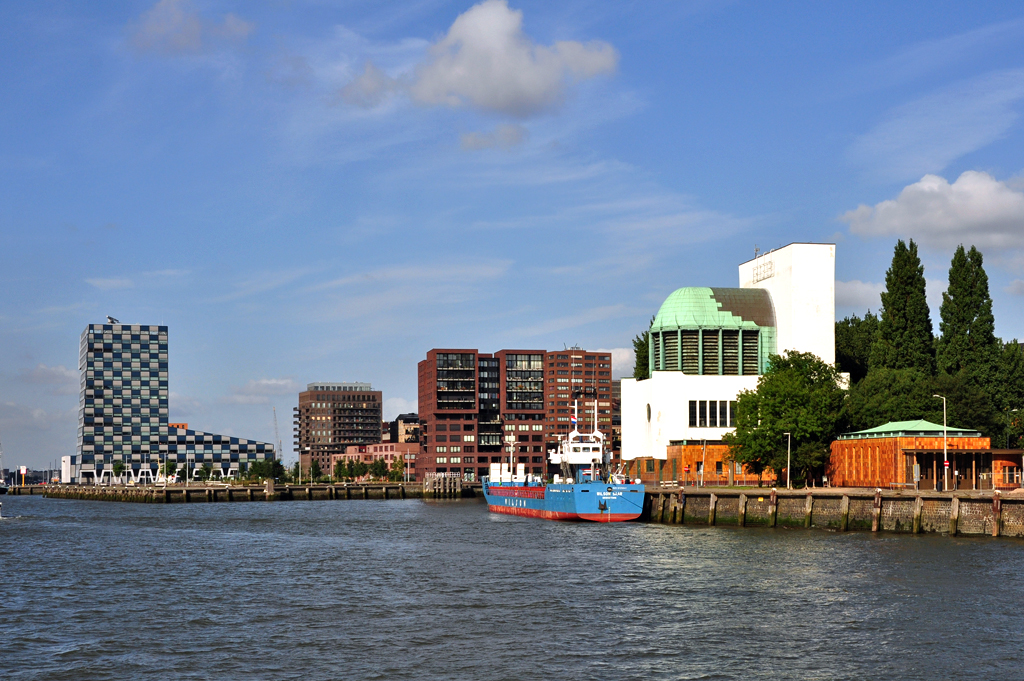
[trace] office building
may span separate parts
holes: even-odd
[[[312,462],[316,461],[325,475],[330,469],[332,455],[345,454],[346,446],[376,444],[382,442],[382,391],[374,391],[370,383],[346,382],[318,382],[308,384],[307,389],[298,395],[298,406],[294,408],[293,430],[295,434],[295,448],[303,475],[308,474]]]
[[[109,324],[89,324],[81,335],[79,366],[81,373],[78,437],[76,453],[62,470],[62,479],[74,483],[92,483],[113,480],[115,467],[124,471],[119,474],[135,481],[153,481],[164,461],[174,462],[191,473],[197,468],[206,468],[213,477],[236,477],[253,461],[274,458],[275,452],[272,444],[170,426],[168,419],[168,331],[166,326],[127,325],[108,318]]]

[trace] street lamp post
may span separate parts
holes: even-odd
[[[947,402],[946,397],[937,394],[932,396],[941,399],[943,402],[943,443],[944,465],[944,482],[943,491],[947,491],[949,488],[948,476],[949,472],[949,468],[947,444]]]
[[[792,489],[791,484],[791,433],[789,432],[782,433],[787,436],[787,489]]]

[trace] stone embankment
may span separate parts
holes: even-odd
[[[886,491],[856,488],[836,489],[788,490],[708,488],[670,488],[648,487],[642,520],[659,523],[759,527],[794,527],[817,528],[838,531],[880,531],[910,533],[942,533],[952,535],[978,535],[1024,537],[1024,495],[993,492],[945,492]]]
[[[475,496],[474,485],[460,484],[435,485],[416,483],[384,483],[277,485],[269,483],[262,486],[249,485],[147,486],[42,485],[11,488],[13,495],[41,495],[51,498],[146,503],[189,503],[255,501],[336,500],[357,499],[461,498]]]

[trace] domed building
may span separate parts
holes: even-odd
[[[736,397],[741,391],[756,389],[758,377],[767,370],[770,356],[789,350],[813,353],[828,363],[834,362],[834,276],[835,246],[831,244],[794,244],[763,254],[739,266],[740,288],[683,287],[672,292],[661,305],[650,328],[648,360],[651,378],[641,381],[622,379],[622,458],[627,461],[645,459],[639,478],[656,471],[660,480],[694,480],[702,472],[706,483],[717,475],[730,481],[743,472],[726,466],[722,437],[733,428]],[[701,465],[694,465],[684,454],[700,450]],[[710,465],[714,470],[699,470]]]

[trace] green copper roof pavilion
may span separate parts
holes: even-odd
[[[776,323],[774,309],[769,292],[763,289],[689,287],[676,290],[662,304],[650,328],[649,366],[651,371],[680,371],[687,374],[704,375],[759,375],[766,369],[768,356],[776,351]]]
[[[843,440],[852,439],[892,438],[897,437],[914,437],[943,436],[943,425],[921,420],[904,421],[892,422],[872,428],[840,435],[838,439]],[[947,426],[945,430],[947,437],[981,437],[981,433],[977,431]]]

